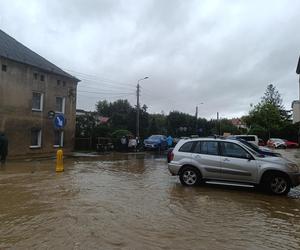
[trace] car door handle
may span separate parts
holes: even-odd
[[[194,155],[194,158],[199,159],[201,159],[201,156],[199,155]]]
[[[227,158],[224,158],[223,162],[224,161],[231,161]]]

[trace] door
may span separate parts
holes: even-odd
[[[232,142],[220,142],[221,158],[221,175],[222,179],[232,181],[248,182],[255,183],[257,178],[257,171],[258,173],[256,161],[254,158],[250,159],[249,156],[251,156],[244,148],[237,144]]]
[[[192,154],[192,157],[193,165],[196,165],[200,170],[202,174],[203,178],[210,179],[218,179],[220,178],[221,170],[221,166],[219,150],[217,141],[198,141],[194,147]]]

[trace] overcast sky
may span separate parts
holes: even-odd
[[[147,105],[151,113],[167,112],[174,110],[195,114],[195,107],[199,104],[199,117],[215,118],[218,111],[221,117],[237,117],[248,113],[251,102],[256,105],[269,83],[273,83],[282,95],[285,106],[290,110],[292,101],[298,98],[298,76],[294,73],[300,52],[300,1],[296,0],[245,1],[239,0],[216,1],[184,0],[128,0],[124,1],[106,0],[54,0],[48,1],[38,0],[14,1],[0,0],[0,28],[13,37],[58,66],[81,79],[78,89],[78,99],[77,108],[94,110],[96,101],[106,99],[110,101],[127,97],[133,106],[135,102],[135,87],[139,79],[148,75],[149,79],[141,81],[141,103]]]

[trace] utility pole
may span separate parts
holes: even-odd
[[[136,126],[136,137],[139,138],[139,119],[140,105],[139,101],[140,93],[140,88],[139,81],[138,81],[136,94],[137,96],[137,111]]]
[[[138,140],[140,136],[139,133],[140,121],[139,123],[140,117],[139,119],[140,113],[140,104],[139,100],[140,94],[140,86],[139,82],[143,80],[147,79],[150,77],[145,77],[143,78],[138,80],[137,87],[136,96],[137,94],[137,110],[136,125],[136,136]]]
[[[296,74],[298,74],[299,76],[299,100],[300,102],[300,55],[299,58],[296,70]],[[294,109],[294,106],[293,109],[293,122],[295,122],[294,119],[295,116],[294,113],[296,110],[299,112],[298,109]],[[298,143],[300,143],[300,129],[299,127],[298,134]]]
[[[221,125],[219,119],[219,112],[217,112],[217,130],[220,137],[221,129]]]
[[[196,107],[195,120],[196,118],[196,127],[195,125],[196,131],[197,136],[198,134],[198,104]],[[200,105],[203,105],[205,103],[201,102]]]
[[[195,115],[196,121],[196,127],[195,125],[196,129],[196,134],[198,134],[198,121],[197,123],[198,117],[198,106],[196,106],[196,111]]]
[[[299,99],[300,101],[300,58],[299,56],[298,64],[296,70],[296,74],[298,74],[299,76]]]

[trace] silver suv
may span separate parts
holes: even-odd
[[[168,168],[172,175],[178,175],[182,184],[188,186],[193,186],[204,182],[214,184],[254,187],[255,186],[261,186],[266,190],[277,195],[283,195],[288,193],[290,188],[300,184],[300,168],[293,162],[281,157],[268,157],[259,154],[236,140],[204,138],[197,138],[199,139],[180,140],[177,144],[172,153],[170,162]]]

